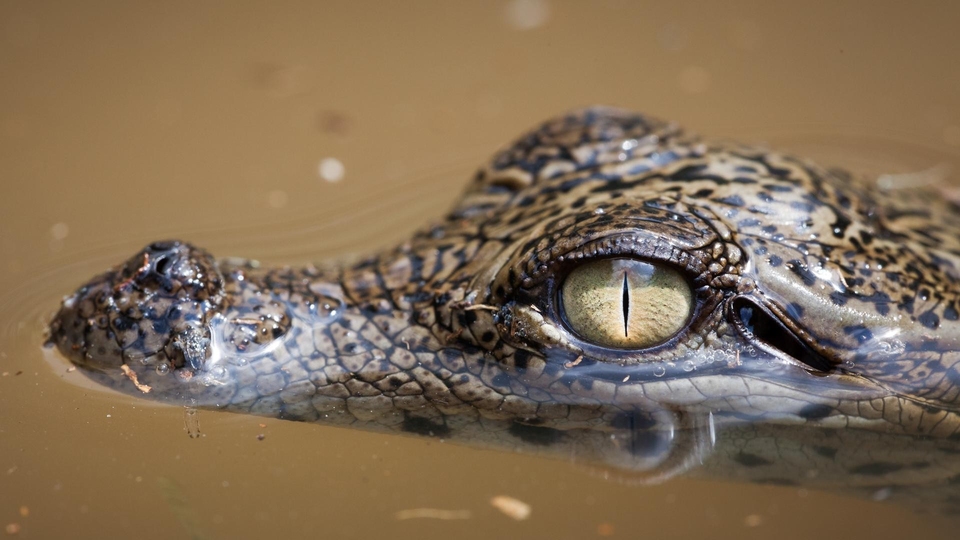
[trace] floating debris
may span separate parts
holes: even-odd
[[[544,25],[550,17],[550,6],[546,0],[513,0],[507,4],[505,15],[507,23],[512,27],[519,30],[529,30],[537,28]]]
[[[123,373],[135,386],[139,390],[143,393],[149,393],[152,389],[149,385],[143,384],[138,381],[137,374],[132,370],[125,364],[121,365],[121,369]]]
[[[568,369],[574,367],[578,365],[582,362],[583,358],[583,355],[581,354],[573,361],[569,361],[565,363],[564,362],[564,367]]]
[[[940,163],[924,170],[906,173],[888,174],[879,175],[876,181],[879,188],[884,191],[908,189],[913,189],[925,186],[949,186],[952,169],[951,165],[947,163]]]
[[[50,230],[50,234],[53,239],[58,241],[62,241],[68,236],[69,232],[69,228],[67,224],[62,222],[58,222],[51,226]]]
[[[692,95],[701,94],[705,92],[709,89],[711,82],[711,75],[707,70],[699,66],[688,66],[682,70],[679,76],[679,85],[681,89],[685,94]]]
[[[332,157],[328,157],[320,161],[318,168],[318,172],[320,177],[328,182],[339,182],[344,176],[345,172],[345,168],[342,162],[337,159]]]
[[[288,194],[284,191],[280,190],[274,190],[269,193],[267,199],[268,204],[271,208],[278,209],[285,207],[288,204],[289,198]]]
[[[448,510],[428,508],[417,508],[402,510],[395,513],[396,520],[419,519],[459,520],[472,518],[470,510]]]
[[[17,535],[21,530],[20,524],[16,523],[10,523],[5,526],[5,530],[6,534],[11,535]]]
[[[171,478],[161,476],[156,478],[156,486],[171,512],[191,540],[209,540],[210,538],[200,527],[200,522],[195,503],[188,498],[179,484]]]
[[[515,520],[519,521],[527,519],[530,515],[532,511],[532,507],[528,504],[515,498],[504,495],[494,496],[490,501],[490,504],[507,516]]]
[[[348,115],[334,110],[327,110],[319,112],[317,120],[317,127],[322,132],[342,136],[349,134],[352,125],[352,121]]]
[[[199,411],[193,407],[184,407],[184,428],[190,438],[197,438],[201,436],[199,420]]]
[[[747,527],[756,527],[762,524],[763,520],[762,516],[758,514],[752,514],[745,517],[744,522]]]

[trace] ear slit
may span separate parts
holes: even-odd
[[[785,326],[782,322],[762,306],[746,298],[736,298],[733,304],[733,314],[739,321],[741,330],[745,333],[770,347],[775,349],[816,370],[826,372],[832,370],[834,366],[826,359]]]

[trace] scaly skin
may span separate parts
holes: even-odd
[[[652,482],[690,468],[712,452],[747,468],[782,461],[778,474],[803,478],[806,465],[796,465],[776,446],[785,434],[810,433],[808,446],[822,449],[820,468],[892,474],[876,464],[916,458],[918,440],[938,472],[922,481],[942,481],[960,472],[956,457],[960,431],[960,220],[955,206],[928,192],[885,192],[842,171],[823,169],[806,161],[755,148],[704,143],[670,124],[617,109],[591,108],[549,121],[500,152],[476,175],[459,205],[443,220],[396,248],[353,264],[267,269],[231,260],[217,261],[203,250],[181,242],[157,242],[66,298],[51,326],[51,342],[93,378],[122,391],[164,401],[297,420],[419,433],[493,447],[540,451],[632,471]],[[639,258],[673,267],[689,279],[696,305],[689,323],[668,342],[646,350],[615,350],[591,344],[569,329],[559,312],[556,292],[564,276],[580,262],[610,256]],[[879,439],[893,441],[883,456],[847,452],[853,445]],[[762,458],[742,460],[744,440],[773,440],[746,453]],[[764,330],[744,324],[744,307],[767,322]]]

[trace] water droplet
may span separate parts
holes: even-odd
[[[170,370],[170,366],[168,362],[162,362],[157,365],[156,370],[157,375],[166,375]]]

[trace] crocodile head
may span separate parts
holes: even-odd
[[[600,453],[600,460],[639,469],[674,459],[657,448],[678,446],[677,432],[693,432],[688,449],[714,443],[716,424],[743,421],[840,427],[951,437],[960,433],[960,219],[955,207],[928,192],[885,192],[848,174],[763,149],[702,142],[672,124],[616,109],[590,108],[548,121],[505,148],[475,175],[460,203],[446,218],[392,250],[348,264],[266,269],[233,260],[216,260],[203,250],[178,241],[156,243],[67,296],[51,325],[51,342],[93,378],[126,392],[167,401],[294,419],[409,431],[501,446],[544,445],[565,437],[584,454]],[[615,438],[616,456],[602,448]]]

